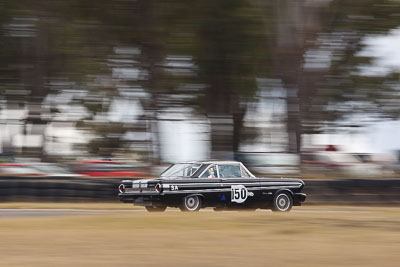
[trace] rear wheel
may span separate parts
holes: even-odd
[[[167,207],[165,206],[145,206],[146,210],[149,212],[163,212],[165,211]]]
[[[184,197],[182,205],[180,207],[181,211],[187,211],[192,212],[199,211],[201,207],[202,201],[202,200],[199,196],[196,195],[192,196]]]
[[[290,194],[286,192],[283,192],[276,194],[273,200],[273,206],[272,210],[278,212],[289,212],[291,209],[293,204],[293,200]]]

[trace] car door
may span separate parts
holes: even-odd
[[[219,200],[219,194],[221,190],[221,180],[219,177],[217,167],[215,164],[210,164],[197,178],[192,179],[192,183],[191,185],[192,189],[199,193],[201,193],[204,197],[205,205],[212,204]]]
[[[255,196],[254,198],[256,190],[259,186],[258,179],[253,177],[245,170],[241,167],[240,163],[228,163],[224,164],[218,164],[218,173],[221,180],[221,185],[224,190],[223,191],[226,195],[223,202],[221,195],[221,201],[228,205],[235,205],[237,204],[243,206],[254,204],[256,199]]]

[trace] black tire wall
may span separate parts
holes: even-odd
[[[118,202],[118,186],[122,180],[127,178],[91,178],[59,177],[0,177],[0,201],[91,201]],[[304,180],[306,184],[303,192],[307,194],[306,202],[302,205],[327,205],[331,204],[372,205],[396,205],[400,204],[400,179],[338,179],[336,180]]]

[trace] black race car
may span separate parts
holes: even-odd
[[[119,198],[122,202],[133,203],[138,206],[144,206],[149,211],[163,211],[168,207],[178,207],[183,211],[197,211],[201,208],[214,206],[214,210],[222,210],[255,209],[260,208],[283,212],[290,211],[293,205],[298,207],[306,198],[306,194],[300,192],[305,185],[302,180],[289,178],[256,178],[241,162],[227,161],[211,161],[209,162],[194,162],[173,164],[162,173],[158,179],[124,180],[119,187]]]

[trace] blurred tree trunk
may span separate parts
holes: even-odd
[[[199,78],[206,86],[205,95],[201,102],[201,106],[210,119],[211,127],[211,148],[213,157],[232,159],[239,148],[244,117],[246,110],[247,101],[253,97],[258,88],[256,82],[259,59],[270,51],[264,50],[265,35],[264,26],[261,18],[262,14],[252,1],[246,0],[237,0],[229,2],[222,0],[203,0],[199,7],[199,25],[195,59],[199,67]]]
[[[158,124],[159,100],[159,93],[162,89],[163,75],[164,77],[162,63],[164,59],[164,49],[159,30],[161,27],[159,18],[156,9],[157,0],[139,0],[138,5],[140,12],[140,18],[138,21],[139,27],[139,44],[141,51],[140,63],[142,68],[147,72],[147,78],[144,82],[144,87],[151,95],[150,105],[148,109],[152,135],[152,146],[153,150],[152,157],[153,164],[160,164],[161,158],[160,136]]]
[[[228,158],[233,159],[234,153],[238,152],[241,138],[241,133],[243,126],[243,121],[246,111],[246,104],[240,102],[239,97],[228,90],[219,89],[213,89],[212,87],[207,90],[206,97],[206,112],[210,120],[211,126],[211,147],[214,157]]]
[[[211,129],[211,149],[212,153],[211,157],[220,158],[233,158],[232,151],[234,151],[234,147],[233,143],[234,139],[234,129],[231,102],[231,93],[226,89],[226,84],[221,83],[217,83],[210,86],[206,91],[206,96],[204,101],[205,111],[210,121]]]
[[[38,148],[33,150],[32,148],[26,147],[24,142],[22,149],[22,153],[26,156],[33,156],[42,159],[45,157],[44,151],[45,133],[46,121],[42,119],[44,110],[41,103],[48,93],[48,79],[50,76],[49,68],[51,64],[48,35],[46,26],[40,24],[39,19],[36,28],[36,36],[31,38],[27,38],[21,43],[23,44],[20,67],[21,65],[21,79],[25,87],[30,93],[26,107],[28,110],[27,118],[24,122],[24,135],[34,135],[41,136],[42,142]],[[27,127],[31,128],[29,132],[27,131]]]
[[[276,2],[277,14],[277,57],[275,63],[276,69],[284,84],[287,91],[287,121],[288,143],[288,152],[293,153],[299,153],[300,149],[301,127],[301,111],[299,86],[299,82],[301,71],[302,56],[304,51],[303,42],[303,27],[305,18],[304,7],[304,0],[279,0]]]
[[[306,109],[306,104],[311,96],[317,91],[315,75],[311,72],[306,72],[303,67],[304,61],[304,54],[309,46],[312,44],[321,28],[321,19],[320,17],[321,7],[320,3],[311,3],[305,0],[278,0],[276,3],[276,21],[277,43],[275,65],[278,77],[280,77],[284,84],[287,92],[287,121],[288,143],[288,152],[293,153],[300,153],[301,147],[301,136],[303,132],[303,120]],[[330,1],[321,1],[321,3],[326,3]]]

